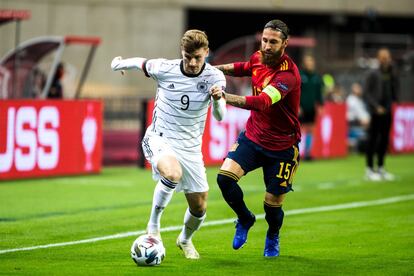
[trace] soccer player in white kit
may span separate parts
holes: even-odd
[[[184,192],[188,203],[188,207],[184,216],[184,224],[182,230],[177,239],[177,246],[182,249],[186,258],[191,259],[198,259],[199,255],[192,242],[192,237],[195,231],[199,229],[206,217],[206,202],[209,190],[201,149],[201,144],[209,105],[213,98],[213,116],[220,121],[226,113],[225,100],[222,98],[210,96],[210,89],[215,86],[225,89],[226,81],[222,72],[204,61],[209,52],[207,35],[203,32],[198,30],[188,30],[181,39],[181,49],[182,59],[171,60],[163,59],[147,59],[138,57],[126,59],[115,57],[110,65],[114,71],[134,69],[143,71],[145,75],[157,81],[157,89],[155,105],[151,124],[147,129],[142,144],[145,157],[152,165],[154,179],[158,181],[154,191],[153,201],[151,213],[146,233],[160,237],[160,221],[163,210],[168,204],[172,197],[174,190]]]

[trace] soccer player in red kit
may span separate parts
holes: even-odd
[[[245,131],[240,134],[237,141],[230,150],[218,174],[217,181],[225,200],[238,216],[236,223],[236,231],[233,241],[233,249],[239,249],[246,243],[248,232],[255,222],[255,216],[247,207],[243,199],[243,193],[238,183],[239,179],[247,173],[260,167],[263,171],[266,190],[264,201],[265,218],[269,226],[265,242],[264,256],[269,257],[279,256],[279,231],[283,222],[284,213],[282,209],[282,204],[286,195],[292,188],[292,181],[299,163],[299,157],[298,144],[300,140],[300,127],[298,116],[301,88],[300,75],[296,65],[285,52],[288,42],[289,29],[285,23],[279,20],[272,20],[265,25],[261,41],[261,49],[252,55],[248,62],[239,62],[215,66],[226,74],[238,77],[252,76],[253,96],[240,96],[228,93],[217,87],[212,88],[210,92],[214,98],[224,97],[227,104],[246,109],[251,110],[251,114],[247,122]]]

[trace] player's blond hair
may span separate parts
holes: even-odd
[[[199,30],[193,29],[185,32],[181,40],[181,48],[185,51],[191,53],[201,48],[208,48],[209,45],[208,38],[205,32]]]

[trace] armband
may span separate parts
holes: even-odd
[[[273,104],[277,102],[281,99],[281,94],[276,88],[271,85],[268,85],[261,91],[267,94],[271,99],[272,103]]]

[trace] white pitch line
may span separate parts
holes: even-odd
[[[373,206],[389,204],[406,201],[414,200],[414,194],[392,197],[369,201],[352,202],[343,204],[332,205],[299,209],[285,211],[285,215],[295,215],[313,213],[326,212],[340,210],[350,209]],[[0,254],[22,251],[27,251],[45,248],[60,247],[87,243],[91,243],[105,240],[118,239],[133,236],[137,236],[145,233],[144,229],[139,231],[133,231],[121,233],[105,236],[81,240],[57,243],[34,246],[28,247],[16,248],[0,250]],[[233,223],[235,218],[227,219],[208,221],[203,224],[203,227]],[[181,230],[182,226],[173,226],[161,228],[161,232],[169,232]],[[258,219],[263,219],[266,215],[260,214],[255,217]]]

